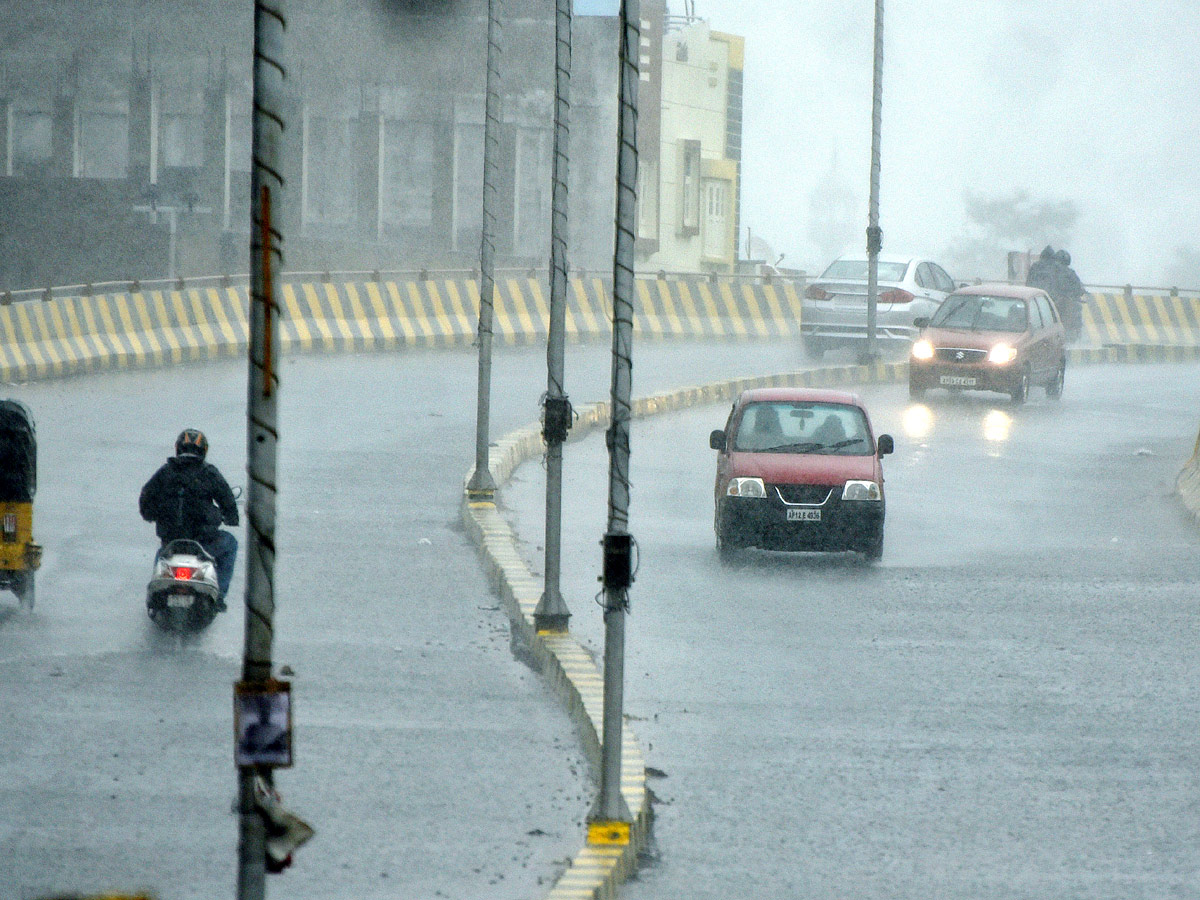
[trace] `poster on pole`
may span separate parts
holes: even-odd
[[[238,767],[251,766],[287,767],[292,765],[292,708],[289,682],[271,680],[259,683],[239,682],[235,684],[234,706],[235,762]]]

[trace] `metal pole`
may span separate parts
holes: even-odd
[[[868,272],[867,344],[864,362],[872,362],[878,357],[876,336],[878,281],[878,255],[882,246],[882,232],[879,226],[880,141],[881,123],[884,7],[883,0],[875,1],[873,89],[871,162],[870,179],[869,220],[867,232]]]
[[[608,528],[604,537],[605,653],[600,795],[589,828],[589,840],[627,844],[630,811],[620,791],[623,695],[624,625],[629,603],[628,589],[632,583],[632,538],[628,531],[631,389],[637,165],[637,106],[640,42],[640,13],[638,0],[622,0],[621,15],[616,230],[614,264],[611,418],[608,441],[610,459]]]
[[[283,261],[280,215],[284,182],[282,176],[284,117],[284,0],[256,0],[254,29],[251,209],[248,411],[247,457],[248,463],[245,634],[242,681],[261,684],[271,678],[274,600],[275,527],[279,337],[279,311],[277,275]],[[239,768],[239,809],[240,831],[237,886],[239,900],[265,899],[266,824],[255,803],[254,767]]]
[[[561,553],[562,467],[563,444],[571,424],[571,407],[564,389],[565,312],[568,286],[567,255],[569,138],[569,100],[571,57],[572,0],[557,0],[555,101],[550,272],[550,309],[547,354],[548,384],[543,413],[543,434],[547,447],[546,506],[544,591],[534,614],[537,631],[565,632],[570,614],[560,591]]]
[[[481,252],[480,307],[478,329],[478,378],[476,456],[475,468],[467,487],[470,499],[480,501],[492,501],[497,486],[489,468],[489,425],[494,286],[494,251],[496,172],[499,152],[500,128],[500,83],[499,66],[501,33],[500,16],[502,0],[488,0],[487,63],[484,136],[484,157]]]

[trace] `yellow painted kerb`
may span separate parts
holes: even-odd
[[[587,840],[589,844],[616,846],[624,846],[630,844],[630,834],[631,828],[630,823],[619,821],[590,821],[588,825],[588,835]]]

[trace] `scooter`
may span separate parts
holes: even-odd
[[[152,577],[147,587],[147,612],[152,621],[164,630],[178,634],[196,632],[208,626],[217,614],[220,595],[214,560],[197,541],[177,539],[166,544],[156,560]]]

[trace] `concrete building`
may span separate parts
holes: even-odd
[[[744,39],[712,30],[706,21],[690,17],[666,17],[662,40],[659,139],[654,153],[642,153],[639,223],[639,268],[674,272],[733,272],[738,262]]]
[[[229,0],[203,3],[41,0],[35,4],[12,4],[0,26],[3,55],[0,78],[0,290],[86,282],[235,273],[248,271],[251,17],[246,4]],[[292,0],[288,5],[290,58],[283,224],[285,267],[292,272],[472,269],[479,259],[487,0],[382,3],[378,0]],[[734,257],[739,179],[741,40],[710,32],[702,21],[670,19],[663,0],[644,0],[640,132],[643,198],[639,267],[727,271]],[[502,34],[503,123],[497,192],[497,266],[545,268],[549,253],[555,3],[551,0],[505,4]],[[577,15],[574,21],[571,132],[569,259],[574,269],[611,272],[616,159],[617,21],[611,16]]]

